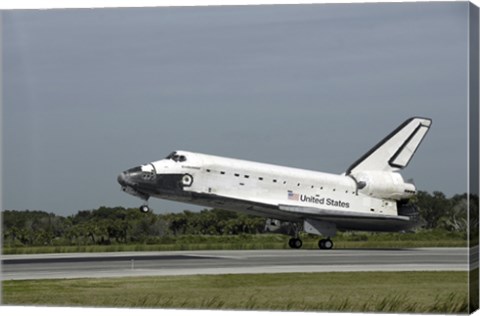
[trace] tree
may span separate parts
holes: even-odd
[[[163,214],[159,215],[152,213],[142,214],[136,209],[126,209],[122,207],[102,207],[95,210],[82,210],[73,215],[65,217],[41,211],[2,211],[3,245],[23,245],[28,246],[57,244],[68,245],[146,243],[153,243],[158,242],[162,236],[178,236],[186,234],[197,235],[221,235],[256,234],[264,232],[265,218],[219,209],[205,209],[199,212],[193,212],[186,210],[180,213]],[[438,228],[453,232],[462,232],[466,234],[469,228],[472,233],[470,238],[478,237],[478,196],[461,194],[448,198],[441,192],[436,191],[431,194],[423,191],[418,191],[415,203],[418,207],[421,218],[425,221],[425,228],[430,229]],[[467,213],[470,206],[470,214]]]
[[[434,191],[432,196],[427,192],[419,191],[417,195],[417,207],[418,205],[420,215],[425,222],[425,228],[430,229],[436,228],[438,225],[440,220],[446,213],[451,207],[451,201],[447,199],[443,193],[438,191]]]
[[[445,213],[439,221],[439,227],[443,228],[449,231],[462,232],[467,233],[468,225],[468,198],[466,193],[462,195],[456,195],[450,199],[449,208],[445,212]]]

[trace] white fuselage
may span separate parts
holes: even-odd
[[[332,174],[235,159],[182,151],[177,151],[177,154],[187,157],[185,161],[175,161],[171,159],[163,159],[150,164],[154,166],[157,177],[163,174],[189,174],[193,179],[191,185],[183,188],[185,192],[211,196],[210,200],[201,199],[196,202],[190,195],[173,195],[169,192],[162,193],[160,189],[158,193],[152,195],[159,198],[169,199],[214,207],[225,204],[230,205],[227,201],[241,201],[250,202],[256,205],[301,205],[307,207],[343,211],[373,213],[388,215],[397,215],[397,208],[394,200],[375,197],[364,194],[358,190],[355,180],[349,176]],[[250,213],[264,213],[257,206],[258,212],[253,207]],[[238,211],[246,211],[243,203],[239,203],[242,209],[234,209]],[[146,165],[142,168],[148,169],[150,165]]]
[[[370,230],[377,231],[395,231],[408,229],[418,225],[418,209],[408,201],[416,192],[415,186],[404,181],[398,171],[406,167],[431,125],[431,119],[414,117],[407,120],[348,168],[345,174],[339,175],[262,163],[177,150],[163,159],[124,171],[118,177],[118,181],[125,192],[147,200],[152,196],[160,198],[248,213],[295,224],[303,223],[304,229],[309,233],[333,236],[337,229]],[[331,248],[331,244],[323,244],[319,247]],[[148,206],[142,206],[141,211],[148,211]]]

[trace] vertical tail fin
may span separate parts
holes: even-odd
[[[432,123],[432,119],[427,118],[414,117],[407,120],[354,163],[347,169],[346,174],[348,175],[355,172],[370,170],[385,171],[397,171],[406,167],[415,153],[421,142],[427,133]]]

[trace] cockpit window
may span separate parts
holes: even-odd
[[[135,167],[128,170],[126,171],[129,173],[141,172],[142,170],[141,171],[141,166],[137,166],[139,167]]]
[[[173,152],[169,154],[166,158],[167,159],[172,159],[174,155],[175,157],[176,153],[177,152]]]
[[[185,156],[177,154],[177,152],[172,152],[171,154],[166,157],[166,159],[170,159],[176,162],[183,162],[187,160]]]

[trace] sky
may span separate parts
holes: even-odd
[[[138,207],[143,201],[120,191],[116,178],[121,171],[144,163],[161,159],[174,150],[179,149],[340,174],[369,149],[410,116],[432,117],[434,124],[410,164],[402,173],[405,179],[414,178],[418,190],[441,191],[448,196],[467,191],[467,29],[468,3],[442,3],[336,4],[114,9],[20,10],[2,12],[3,98],[2,121],[2,179],[3,209],[40,210],[66,215],[103,206]],[[150,204],[156,213],[202,209],[191,205],[151,199]]]

